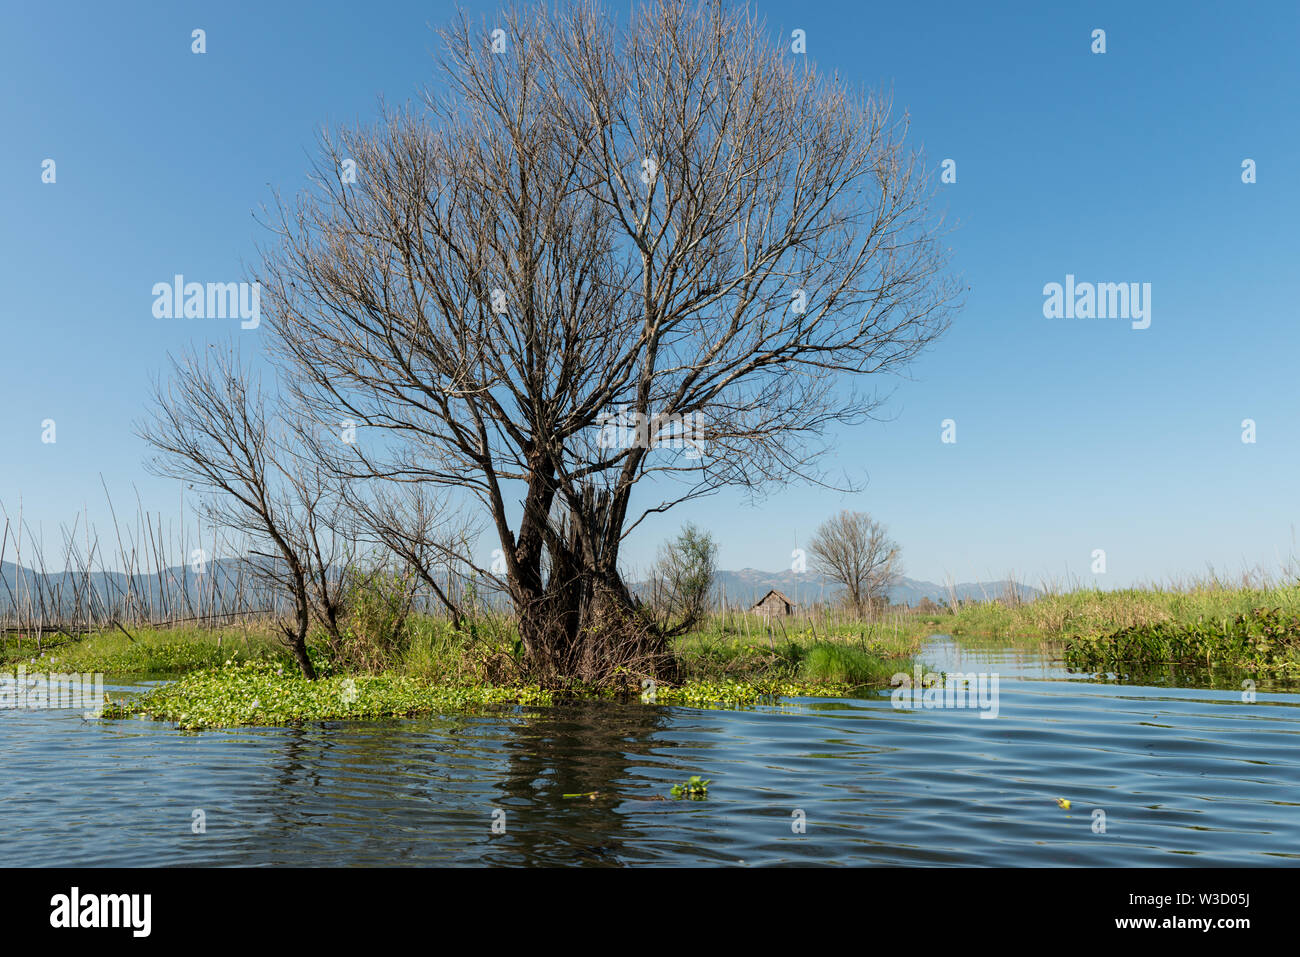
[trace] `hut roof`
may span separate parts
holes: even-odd
[[[792,607],[797,607],[795,603],[781,592],[775,589],[771,589],[753,605],[751,610],[759,607],[765,603],[770,597],[775,596],[787,604]]]

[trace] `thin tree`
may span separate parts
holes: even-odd
[[[277,438],[283,428],[267,410],[259,379],[244,367],[234,351],[204,350],[201,356],[192,351],[171,358],[171,375],[155,384],[151,416],[136,432],[159,453],[145,464],[153,474],[178,479],[194,487],[203,497],[202,510],[210,524],[234,532],[250,544],[250,556],[261,579],[275,585],[291,600],[293,618],[280,624],[283,637],[305,677],[317,677],[306,648],[313,586],[329,585],[329,568],[320,569],[318,499],[307,482],[295,482],[290,451]]]
[[[758,494],[792,479],[821,481],[828,426],[858,423],[878,407],[879,395],[855,390],[865,376],[897,372],[946,329],[957,298],[921,160],[904,145],[905,125],[892,119],[889,104],[851,89],[778,44],[748,10],[661,0],[639,8],[622,27],[590,5],[505,15],[495,25],[462,17],[444,32],[443,90],[417,107],[386,111],[376,127],[324,135],[313,187],[279,207],[278,237],[259,271],[273,339],[300,399],[322,416],[348,415],[369,435],[340,469],[340,477],[451,488],[477,499],[495,536],[529,664],[540,681],[602,681],[633,672],[670,678],[674,665],[664,634],[645,626],[619,570],[620,545],[642,520],[730,485]]]
[[[847,600],[857,612],[883,604],[887,599],[887,592],[897,581],[901,573],[899,545],[888,537],[886,528],[866,513],[845,510],[820,525],[807,546],[815,569],[834,582],[845,587]]]
[[[678,536],[662,545],[650,575],[651,604],[661,630],[669,636],[682,634],[694,628],[707,615],[717,572],[717,546],[711,535],[691,523],[686,523]]]

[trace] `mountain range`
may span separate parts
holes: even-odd
[[[196,574],[190,566],[180,565],[165,569],[160,574],[128,576],[118,572],[93,572],[89,579],[98,596],[113,605],[129,590],[153,608],[169,607],[176,612],[189,608],[210,607],[209,597],[213,584],[233,597],[237,580],[244,578],[245,599],[269,606],[271,596],[247,581],[249,574],[240,559],[208,561],[204,574]],[[717,571],[715,586],[716,599],[732,607],[749,607],[773,588],[782,592],[798,605],[834,600],[843,587],[813,572],[796,573],[790,570],[772,572],[748,568]],[[946,585],[903,577],[888,592],[891,603],[913,605],[925,598],[944,605],[953,594],[960,600],[991,600],[1014,590],[1028,600],[1040,595],[1039,589],[1012,581],[968,582]],[[50,613],[51,597],[60,592],[66,607],[71,607],[71,594],[84,585],[81,575],[70,571],[41,574],[6,561],[0,565],[0,615],[12,610],[11,595],[44,593]],[[480,586],[480,594],[492,600],[491,589]],[[644,582],[631,585],[633,592],[645,591]],[[19,578],[25,582],[20,593]]]
[[[812,572],[797,573],[790,570],[770,572],[746,568],[736,571],[718,571],[716,585],[720,598],[732,606],[751,605],[772,589],[780,591],[797,604],[833,600],[844,587]],[[1031,599],[1041,594],[1038,589],[1011,580],[957,583],[950,586],[903,577],[887,593],[893,604],[915,605],[924,598],[944,605],[953,593],[958,600],[991,600],[1002,596],[1012,589],[1024,599]]]

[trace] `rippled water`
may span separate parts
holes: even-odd
[[[1099,684],[1077,680],[1038,654],[1006,650],[971,652],[938,638],[927,646],[926,661],[937,669],[999,672],[998,718],[986,721],[975,710],[894,710],[886,693],[863,700],[800,700],[774,708],[735,712],[605,702],[442,719],[180,734],[167,725],[141,721],[83,721],[77,712],[0,711],[0,856],[8,865],[773,864],[1067,865],[1296,864],[1300,852],[1300,694],[1263,692],[1249,705],[1235,692]],[[694,773],[713,781],[704,801],[654,800]],[[207,833],[192,833],[193,810],[204,811]],[[594,791],[595,800],[561,795]]]

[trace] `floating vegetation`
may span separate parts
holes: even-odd
[[[430,685],[408,676],[394,674],[339,676],[310,681],[286,666],[263,662],[228,663],[221,668],[197,671],[140,695],[113,702],[103,710],[106,718],[141,716],[173,721],[184,730],[250,725],[261,726],[286,726],[308,721],[407,717],[433,713],[456,713],[507,705],[552,705],[552,694],[535,686],[498,687],[486,685]]]
[[[1188,623],[1161,622],[1125,628],[1104,635],[1073,638],[1065,644],[1065,661],[1069,666],[1085,670],[1110,671],[1169,664],[1222,666],[1256,674],[1283,677],[1300,676],[1300,616],[1273,609],[1259,608],[1229,619],[1215,620],[1203,619]]]
[[[656,696],[657,704],[683,704],[702,708],[747,706],[772,701],[784,697],[845,697],[852,691],[849,685],[830,683],[812,683],[780,679],[752,679],[748,680],[723,679],[691,681],[677,687],[658,687]]]
[[[230,660],[218,667],[195,670],[166,685],[110,703],[102,715],[107,718],[142,716],[175,723],[184,730],[244,726],[287,726],[309,721],[410,717],[434,713],[462,713],[497,706],[520,705],[550,705],[563,698],[608,697],[608,691],[554,693],[534,685],[444,684],[390,671],[374,675],[335,675],[312,681],[303,678],[289,662]],[[809,685],[779,680],[739,681],[729,679],[718,682],[691,682],[679,687],[659,687],[658,701],[703,707],[735,708],[792,696],[843,696],[850,689],[832,685]]]
[[[707,798],[708,785],[712,781],[703,779],[698,775],[693,775],[687,781],[673,786],[671,792],[673,797],[679,799],[685,798],[697,800]]]

